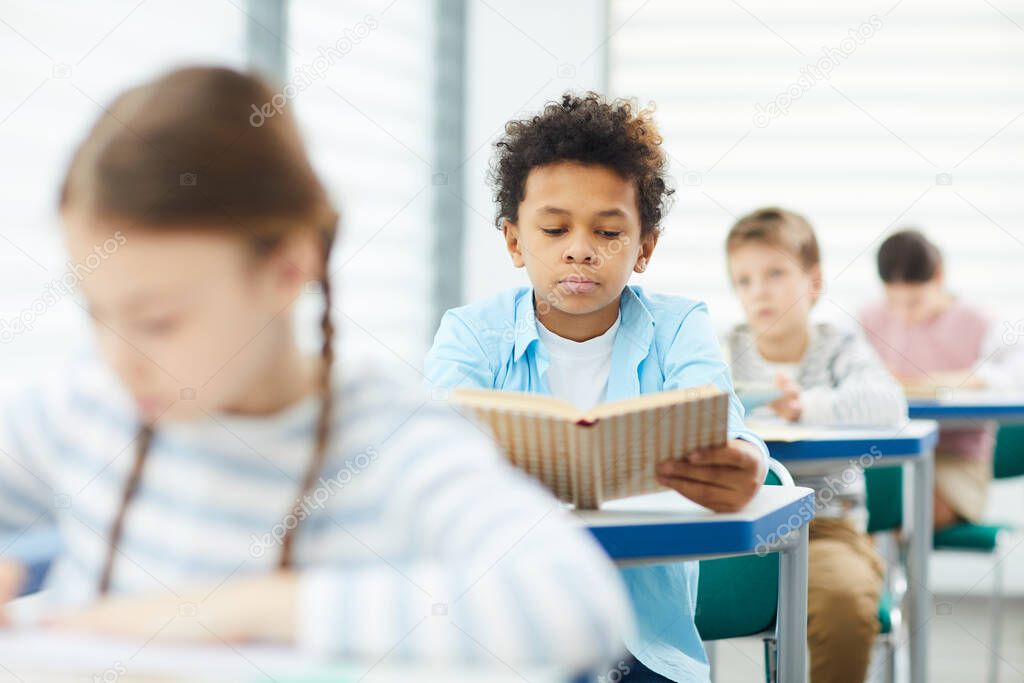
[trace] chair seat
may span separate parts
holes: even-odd
[[[934,545],[935,549],[986,551],[990,552],[995,550],[999,533],[1012,528],[1006,525],[962,523],[940,530],[934,534]]]

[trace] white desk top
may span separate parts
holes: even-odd
[[[911,394],[907,396],[908,402],[913,405],[929,404],[974,406],[978,405],[997,406],[1019,406],[1024,407],[1024,391],[1018,390],[986,390],[949,388],[936,390],[935,395],[927,395]]]
[[[834,427],[788,423],[781,420],[765,419],[748,419],[744,425],[767,441],[778,442],[813,441],[859,441],[883,439],[905,439],[909,440],[926,438],[938,428],[933,421],[913,419],[898,427],[883,428],[869,427]]]
[[[575,512],[576,516],[588,527],[611,526],[627,526],[652,523],[663,524],[715,524],[726,521],[755,521],[762,518],[806,497],[810,489],[799,487],[763,486],[746,507],[737,513],[716,513],[696,503],[673,491],[667,491],[612,501],[603,504],[600,510]]]
[[[565,682],[567,676],[521,668],[518,673],[506,667],[452,668],[415,667],[390,663],[386,660],[375,666],[373,662],[324,665],[303,657],[291,649],[272,647],[246,647],[177,646],[139,641],[106,639],[34,631],[0,632],[0,683],[66,683],[86,681],[115,681],[119,683],[184,683],[190,682],[297,683],[409,683],[473,682],[522,683],[523,678],[536,683]]]

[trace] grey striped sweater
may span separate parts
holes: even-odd
[[[801,423],[828,426],[855,427],[897,427],[906,421],[907,407],[902,389],[888,372],[874,351],[858,333],[842,330],[828,322],[811,326],[809,345],[792,378],[801,388]],[[865,495],[862,468],[866,458],[854,458],[828,467],[814,466],[791,467],[797,484],[813,488],[816,492],[819,517],[849,517],[863,527],[866,521]],[[752,332],[746,324],[734,327],[726,336],[725,344],[734,382],[774,383],[775,377],[771,364],[760,355]],[[754,410],[754,416],[768,408]]]

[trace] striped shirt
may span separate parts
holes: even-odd
[[[830,324],[821,323],[811,326],[808,348],[796,366],[794,380],[801,388],[800,402],[802,423],[829,426],[866,427],[894,427],[906,422],[907,408],[903,391],[886,369],[872,348],[856,333],[842,330]],[[816,490],[817,517],[849,517],[864,528],[866,520],[866,501],[861,459],[856,458],[832,466],[794,469],[796,484]],[[750,328],[745,324],[734,327],[725,338],[734,382],[775,383],[774,366],[761,356]]]
[[[299,575],[298,645],[317,655],[363,659],[383,656],[432,660],[492,660],[573,667],[588,666],[614,655],[633,622],[622,580],[593,538],[540,486],[506,464],[487,437],[439,400],[372,369],[344,366],[334,378],[336,396],[327,461],[312,492],[302,501],[295,500],[312,452],[320,401],[311,396],[268,418],[210,415],[208,419],[158,424],[136,498],[128,511],[112,578],[113,593],[169,593],[186,584],[216,585],[233,577],[273,571],[280,556],[280,536],[299,521],[293,554]],[[0,534],[15,535],[57,524],[65,548],[48,576],[49,600],[63,607],[95,599],[111,526],[133,460],[136,423],[131,400],[105,366],[88,358],[60,370],[58,382],[39,382],[0,408]]]

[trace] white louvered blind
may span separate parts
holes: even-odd
[[[58,355],[92,335],[83,312],[68,296],[51,296],[67,262],[56,219],[57,190],[71,152],[106,105],[120,90],[183,63],[218,63],[242,68],[245,63],[245,15],[229,2],[112,0],[101,3],[80,3],[62,0],[44,4],[20,0],[0,5],[0,72],[5,87],[0,91],[0,206],[3,210],[0,226],[0,370],[3,374],[2,386],[8,386],[46,367]],[[18,317],[29,321],[24,332],[11,331]]]
[[[612,0],[610,23],[610,91],[615,95],[654,101],[679,190],[652,266],[640,281],[653,288],[708,300],[720,328],[741,314],[728,288],[722,243],[734,218],[764,204],[777,204],[803,212],[816,227],[821,241],[829,296],[819,305],[819,316],[841,322],[881,292],[875,273],[875,251],[886,233],[908,224],[923,228],[945,251],[951,287],[1007,324],[1024,325],[1024,290],[1019,273],[1024,260],[1024,144],[1024,11],[1019,3],[958,2],[954,0],[852,3],[750,0],[718,3]],[[785,113],[766,110],[781,95],[790,100]],[[832,66],[829,77],[813,70],[825,58]]]
[[[288,74],[301,67],[312,84],[299,90],[292,101],[316,167],[343,211],[343,232],[334,255],[335,320],[349,352],[371,351],[400,367],[399,356],[418,368],[429,339],[430,287],[431,115],[433,3],[393,3],[383,0],[347,3],[308,1],[289,3]],[[50,282],[61,277],[66,261],[54,210],[57,190],[68,156],[106,103],[123,89],[178,65],[197,63],[245,68],[248,7],[244,0],[173,2],[169,0],[117,1],[90,4],[9,2],[0,7],[0,69],[5,85],[0,95],[0,205],[4,210],[0,236],[0,362],[5,384],[36,373],[72,343],[87,340],[91,333],[82,310],[68,296],[44,305]],[[300,329],[305,346],[317,345],[320,297],[310,294],[300,304]],[[32,329],[19,334],[4,334],[4,326],[29,311]]]
[[[335,320],[347,350],[356,355],[369,354],[415,375],[433,331],[431,303],[433,157],[434,3],[368,0],[340,3],[321,0],[291,2],[289,43],[301,55],[291,54],[290,73],[307,73],[310,85],[297,92],[294,106],[315,164],[343,213],[341,241],[333,256]],[[315,318],[320,314],[318,300],[304,308],[304,317]]]

